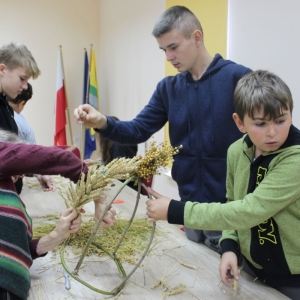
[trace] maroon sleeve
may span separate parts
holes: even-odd
[[[61,149],[58,147],[48,147],[36,145],[9,143],[0,142],[0,180],[7,179],[14,175],[29,174],[31,173],[45,175],[60,175],[69,179],[75,182],[79,179],[82,172],[86,174],[88,170],[87,166],[73,153],[70,151]]]
[[[32,259],[34,259],[45,256],[48,252],[41,255],[38,255],[36,251],[38,243],[40,239],[33,239],[30,244],[30,250]]]

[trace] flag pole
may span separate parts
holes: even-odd
[[[86,89],[83,102],[96,108],[98,108],[98,104],[96,104],[96,96],[98,99],[98,88],[94,81],[96,76],[95,61],[93,46],[93,44],[90,44],[90,57],[89,70],[88,75],[85,67],[85,80],[84,80],[88,85]],[[94,128],[89,128],[91,129],[86,129],[85,134],[84,157],[90,157],[93,153],[93,151],[99,149],[97,142],[96,136],[97,136],[95,131]],[[87,58],[87,52],[85,52],[85,58]],[[88,78],[88,82],[86,82],[87,77]]]
[[[89,66],[88,77],[86,91],[85,103],[87,104],[88,102],[89,92],[90,76],[91,60],[91,58],[93,45],[92,43],[90,46],[90,61]]]
[[[83,126],[81,128],[81,133],[80,146],[81,158],[83,161],[84,157],[84,153],[85,137],[86,139],[85,133],[87,129]],[[85,104],[88,103],[88,94],[89,88],[88,90],[89,84],[89,66],[88,64],[88,69],[87,80],[85,90],[86,91],[84,97],[84,102]],[[84,54],[88,51],[86,50],[88,49],[84,48]],[[85,60],[84,61],[84,68],[85,66]],[[85,56],[83,57],[85,58]],[[85,77],[85,74],[84,75]]]
[[[90,75],[90,63],[89,61],[88,71],[88,75],[86,85],[86,91],[84,103],[87,104],[88,104],[89,94]],[[83,138],[82,139],[83,143],[81,148],[82,158],[83,160],[84,158],[85,151],[84,147],[86,140],[86,130],[91,130],[84,127],[82,127],[82,134]],[[90,47],[90,59],[91,61],[91,56],[93,44],[91,44]],[[84,48],[84,51],[87,52],[87,50],[88,49]]]
[[[59,46],[59,47],[61,58],[62,66],[64,85],[66,100],[66,105],[67,115],[69,127],[70,136],[71,140],[71,145],[73,145],[73,137],[71,125],[69,112],[69,108],[68,101],[66,84],[65,77],[64,65],[63,60],[62,49],[62,45]]]

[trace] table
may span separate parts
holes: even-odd
[[[195,243],[187,239],[184,232],[177,226],[171,225],[166,222],[157,222],[158,231],[164,232],[154,239],[154,248],[131,277],[119,295],[115,296],[107,296],[96,292],[84,286],[74,279],[70,277],[71,289],[66,291],[62,268],[59,256],[49,253],[44,257],[35,260],[30,270],[32,281],[28,299],[33,300],[83,299],[87,300],[98,299],[120,299],[124,300],[149,299],[162,299],[163,289],[161,285],[155,288],[150,288],[156,281],[164,277],[169,288],[179,284],[185,284],[187,288],[183,293],[167,296],[166,299],[246,299],[273,299],[289,299],[274,289],[264,286],[242,270],[237,292],[221,283],[218,270],[219,264],[219,255],[202,244]],[[40,189],[29,188],[25,183],[21,196],[34,223],[39,217],[65,209],[64,202],[58,192],[44,192]],[[119,284],[121,279],[112,260],[101,262],[98,257],[94,256],[88,258],[87,266],[83,263],[84,268],[79,271],[80,275],[92,285],[105,290],[111,290]],[[114,205],[115,209],[125,218],[130,217],[136,198],[136,192],[129,187],[125,187],[118,197],[124,200],[123,204]],[[142,195],[136,218],[145,218],[146,207],[145,203],[146,197]],[[121,186],[120,181],[116,181],[108,193],[108,197],[112,197]],[[93,204],[89,203],[85,208],[87,212],[93,213]],[[183,265],[195,266],[195,270]]]

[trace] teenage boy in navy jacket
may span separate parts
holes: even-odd
[[[170,141],[173,146],[183,145],[183,147],[175,157],[172,169],[172,177],[177,182],[181,199],[184,202],[191,199],[196,199],[200,202],[225,202],[226,153],[229,145],[242,136],[231,119],[234,111],[233,100],[233,92],[239,79],[252,70],[228,60],[224,60],[218,53],[212,58],[204,46],[202,26],[196,16],[188,8],[181,6],[173,6],[164,12],[156,23],[152,33],[156,39],[160,48],[165,52],[167,59],[180,73],[175,76],[170,76],[159,82],[155,91],[149,102],[134,120],[127,122],[117,121],[103,115],[88,105],[80,105],[74,112],[77,122],[88,127],[93,127],[102,136],[122,144],[138,144],[146,141],[169,121],[169,129]],[[219,231],[210,232],[194,231],[186,228],[187,237],[198,242],[203,242],[211,248],[218,250],[218,239],[221,235]],[[82,121],[83,111],[87,113],[86,118]]]

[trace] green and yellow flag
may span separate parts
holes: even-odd
[[[91,53],[90,64],[90,75],[89,80],[90,78],[89,87],[89,104],[93,106],[94,108],[99,109],[100,107],[99,99],[98,94],[98,88],[96,70],[96,60],[94,51],[93,49]]]

